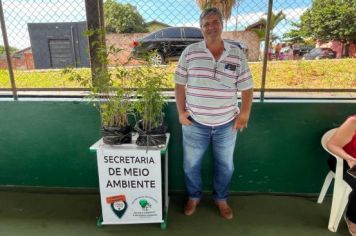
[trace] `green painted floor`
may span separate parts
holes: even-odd
[[[183,195],[175,195],[171,197],[168,220],[168,226],[166,230],[161,230],[158,224],[122,225],[96,227],[96,217],[100,215],[99,194],[67,194],[0,191],[0,236],[40,236],[44,235],[53,236],[59,235],[64,236],[71,235],[80,236],[101,235],[105,236],[114,235],[134,236],[149,235],[191,236],[210,235],[219,236],[232,235],[273,236],[282,235],[309,236],[348,235],[345,221],[341,222],[337,233],[332,233],[327,230],[327,225],[330,207],[330,199],[326,199],[322,205],[317,204],[314,198],[263,195],[235,196],[230,197],[230,202],[235,212],[235,218],[229,221],[220,217],[217,209],[209,197],[204,198],[200,204],[195,215],[187,217],[182,214],[182,210],[185,200]]]

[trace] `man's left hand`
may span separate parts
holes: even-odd
[[[234,122],[233,130],[236,131],[238,130],[242,132],[244,128],[247,128],[247,124],[249,119],[249,115],[241,113],[235,118],[235,124]]]

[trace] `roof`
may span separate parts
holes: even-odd
[[[14,52],[13,54],[19,54],[23,53],[27,51],[31,51],[31,47],[27,47],[25,48]]]
[[[170,27],[170,25],[164,23],[154,20],[146,23],[148,26],[155,24],[162,25],[160,26]]]
[[[256,22],[248,26],[247,26],[245,30],[248,30],[257,29],[255,28],[260,29],[265,27],[265,22],[261,20],[260,20]]]

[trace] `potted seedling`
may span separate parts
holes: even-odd
[[[117,68],[112,72],[107,72],[114,78],[119,81],[113,81],[112,84],[113,86],[108,89],[106,93],[99,93],[98,105],[101,117],[102,129],[103,142],[111,145],[127,143],[131,143],[132,137],[132,128],[129,122],[128,116],[132,110],[132,103],[130,102],[131,92],[125,87],[124,83],[125,79],[125,75],[127,75],[127,71],[121,68]]]
[[[140,120],[136,123],[135,128],[139,135],[136,142],[137,146],[159,146],[165,144],[166,140],[167,125],[164,122],[164,116],[163,109],[166,104],[166,98],[162,91],[162,89],[167,87],[167,73],[165,73],[165,69],[148,63],[146,65],[136,69],[135,74],[136,78],[135,83],[137,89],[136,94],[136,101],[134,102],[134,106]]]

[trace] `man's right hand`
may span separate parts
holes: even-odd
[[[179,120],[180,124],[185,125],[191,125],[192,123],[188,118],[190,115],[188,111],[184,111],[184,112],[179,114]]]

